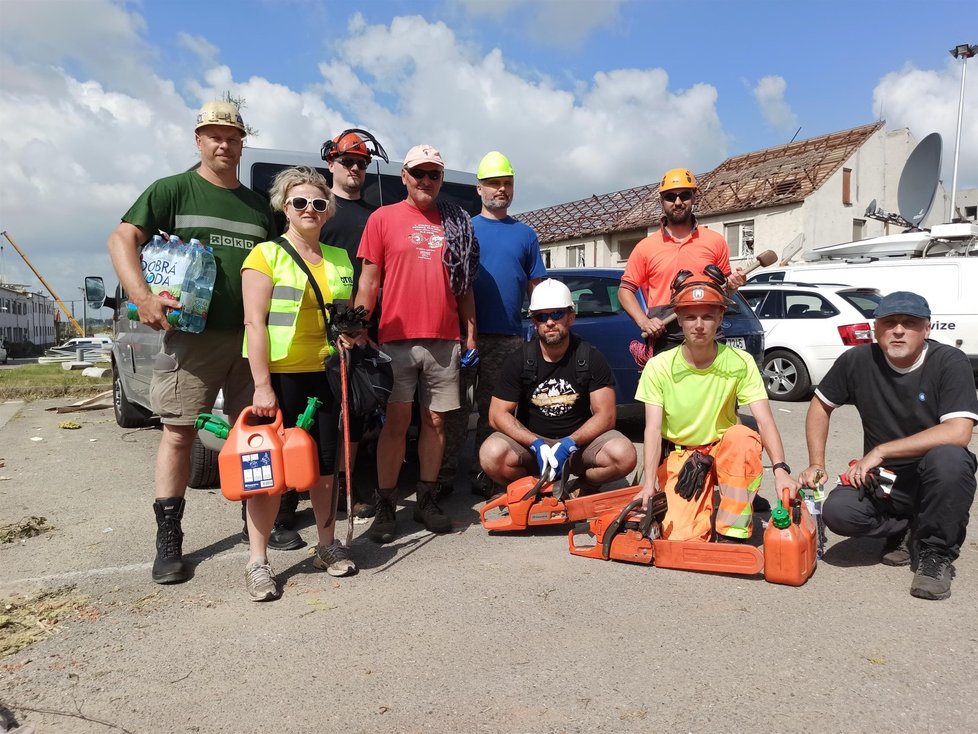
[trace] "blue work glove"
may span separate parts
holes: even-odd
[[[565,437],[550,448],[550,452],[553,459],[551,462],[554,472],[554,477],[560,477],[565,464],[572,454],[579,449],[575,441],[569,437]]]
[[[538,464],[540,476],[544,476],[545,472],[549,472],[550,468],[549,451],[549,447],[546,441],[542,438],[537,438],[530,446],[531,451],[533,452]]]
[[[460,359],[460,366],[463,368],[475,367],[479,362],[479,352],[477,348],[471,348],[473,349],[468,349],[463,352]]]

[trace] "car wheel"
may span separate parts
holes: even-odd
[[[112,369],[113,383],[113,402],[115,418],[118,425],[124,428],[140,428],[149,425],[152,421],[152,415],[143,408],[130,402],[127,397],[117,368],[114,364]]]
[[[765,355],[762,372],[768,397],[773,400],[788,401],[795,401],[807,398],[811,391],[811,381],[808,371],[803,362],[796,354],[783,350],[773,350]]]
[[[218,452],[203,445],[199,437],[195,435],[191,450],[191,471],[188,486],[195,489],[209,489],[219,486],[218,457]]]

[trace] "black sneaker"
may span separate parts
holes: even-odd
[[[480,471],[475,478],[471,485],[471,493],[487,501],[497,496],[501,493],[500,489],[495,483],[484,471]]]
[[[417,500],[414,512],[414,520],[423,524],[428,531],[435,533],[446,533],[451,531],[452,527],[451,520],[441,509],[437,501],[437,486],[424,482],[419,482],[417,486]]]
[[[916,572],[910,588],[910,595],[919,598],[933,600],[942,600],[948,598],[951,594],[951,582],[955,574],[955,570],[951,560],[946,554],[932,550],[925,550],[921,554]]]
[[[909,526],[905,531],[888,537],[885,542],[880,562],[885,565],[898,567],[910,565],[911,561],[910,538]]]
[[[396,508],[394,499],[385,497],[378,493],[375,509],[375,517],[369,529],[368,534],[371,540],[380,544],[390,543],[394,540],[396,532]]]

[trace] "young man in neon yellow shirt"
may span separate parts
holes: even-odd
[[[778,496],[784,489],[797,490],[784,459],[784,450],[758,369],[751,354],[717,342],[715,338],[727,304],[722,288],[706,277],[689,278],[673,290],[672,303],[685,339],[680,347],[654,356],[643,370],[635,397],[646,404],[646,425],[644,437],[645,481],[637,496],[646,505],[655,492],[666,491],[668,509],[662,525],[664,538],[679,540],[712,540],[739,542],[749,539],[752,533],[752,501],[760,485],[762,472],[761,451],[763,445],[772,461]],[[758,424],[758,432],[737,423],[737,404],[747,406]],[[667,442],[668,456],[662,461],[663,439]]]

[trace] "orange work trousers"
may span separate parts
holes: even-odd
[[[666,492],[668,507],[662,526],[663,538],[675,540],[698,540],[707,541],[711,539],[714,509],[716,509],[716,530],[719,535],[741,539],[750,538],[752,531],[752,500],[759,488],[763,469],[761,457],[761,440],[758,433],[739,423],[727,430],[719,441],[711,446],[708,453],[714,457],[714,466],[707,476],[703,493],[697,498],[683,499],[676,492],[676,485],[683,463],[697,449],[675,448],[658,467],[658,484]],[[714,507],[714,489],[718,489],[719,507]]]

